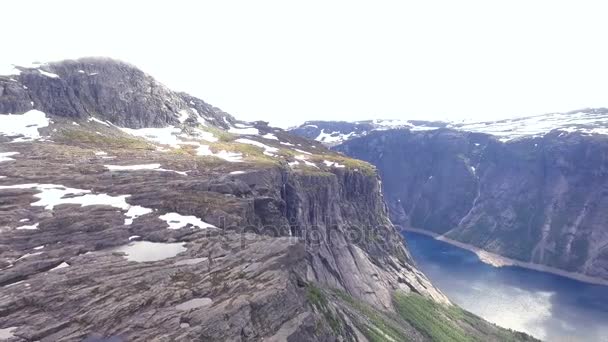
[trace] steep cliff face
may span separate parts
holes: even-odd
[[[603,135],[572,133],[554,131],[541,137],[520,139],[503,143],[486,134],[441,130],[426,132],[397,131],[373,132],[365,137],[351,140],[337,148],[350,156],[368,161],[377,166],[384,182],[384,189],[392,218],[396,224],[422,229],[508,257],[608,280],[608,232],[605,228],[608,221],[606,195],[608,188],[608,139]]]

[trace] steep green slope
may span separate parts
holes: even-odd
[[[456,306],[441,304],[423,297],[415,293],[406,294],[402,292],[396,292],[392,295],[395,312],[379,310],[339,290],[325,290],[310,286],[308,294],[310,301],[316,310],[320,312],[324,318],[323,324],[329,325],[337,334],[341,334],[349,328],[356,327],[358,333],[370,341],[377,342],[417,341],[454,342],[472,341],[478,342],[495,341],[499,342],[516,341],[539,341],[526,334],[502,328],[487,322],[479,317]]]

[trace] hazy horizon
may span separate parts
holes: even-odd
[[[3,37],[7,47],[0,57],[0,65],[55,61],[90,56],[105,56],[134,64],[172,89],[190,93],[244,120],[264,120],[282,128],[311,120],[422,119],[431,120],[472,120],[481,121],[607,106],[608,48],[603,43],[605,3],[592,1],[573,2],[555,1],[492,3],[485,1],[439,1],[420,3],[382,1],[366,4],[359,2],[312,2],[293,4],[277,1],[248,2],[244,1],[192,3],[178,0],[170,6],[154,2],[145,4],[107,1],[100,6],[87,5],[77,1],[26,1],[3,3],[6,27],[16,28]]]

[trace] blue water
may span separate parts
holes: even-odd
[[[608,287],[588,284],[551,274],[515,267],[495,267],[482,263],[474,253],[421,234],[406,232],[405,237],[412,255],[419,267],[431,280],[440,289],[454,302],[467,310],[501,326],[525,332],[543,340],[552,342],[573,341],[608,342]]]

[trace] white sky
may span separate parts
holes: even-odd
[[[135,64],[173,89],[186,91],[245,120],[267,120],[275,125],[286,126],[313,119],[336,120],[354,120],[374,118],[485,119],[578,109],[585,107],[608,106],[608,1],[483,0],[409,1],[179,1],[43,1],[11,0],[0,3],[2,26],[0,64],[48,61],[86,56],[109,56]]]

